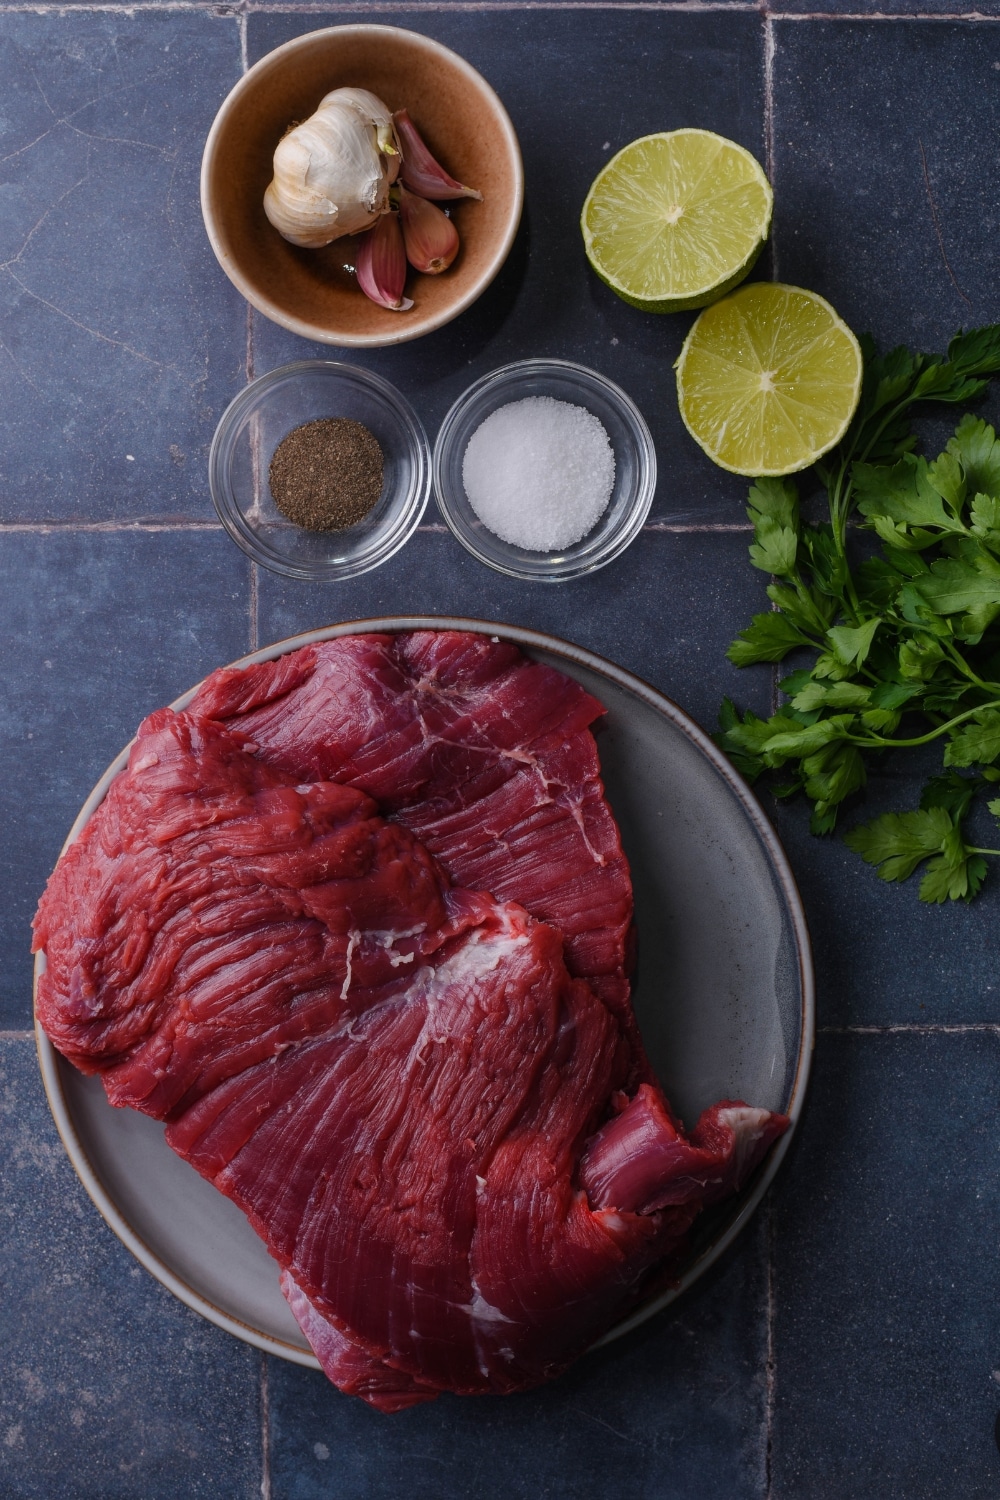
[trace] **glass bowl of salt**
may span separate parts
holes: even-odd
[[[339,581],[365,572],[390,559],[412,535],[423,514],[430,492],[430,448],[421,423],[405,399],[389,382],[368,369],[335,361],[303,360],[275,369],[253,380],[231,403],[220,420],[209,454],[209,485],[216,509],[229,534],[254,561],[281,575],[312,581]],[[318,449],[300,444],[311,432],[331,427],[354,429],[350,449],[337,449],[330,434]],[[357,475],[357,440],[374,460],[373,471]],[[276,490],[276,461],[283,466],[283,485]],[[366,496],[355,493],[357,478],[364,478]]]
[[[651,434],[640,412],[624,391],[595,371],[565,360],[533,359],[504,365],[470,386],[446,415],[434,447],[433,476],[438,506],[455,537],[480,561],[510,576],[530,581],[563,582],[587,575],[617,558],[638,535],[649,513],[656,485],[656,456]]]

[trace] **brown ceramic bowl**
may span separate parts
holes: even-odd
[[[465,310],[493,280],[508,254],[519,223],[523,196],[523,172],[518,142],[510,120],[496,93],[465,60],[428,37],[393,27],[363,24],[333,27],[301,35],[265,56],[235,86],[218,112],[206,142],[201,175],[201,204],[208,235],[218,260],[235,286],[263,315],[307,339],[348,347],[379,346],[408,341],[438,328]],[[434,155],[451,175],[483,192],[483,203],[465,199],[450,204],[462,243],[458,258],[449,270],[437,276],[409,273],[406,287],[415,307],[405,313],[382,309],[364,296],[350,272],[356,240],[347,236],[318,251],[299,248],[282,239],[263,213],[263,195],[271,178],[274,149],[291,122],[307,119],[327,92],[346,85],[370,89],[393,111],[405,107]]]

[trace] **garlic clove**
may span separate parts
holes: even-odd
[[[482,194],[476,190],[466,187],[448,175],[431,154],[408,116],[407,110],[396,111],[392,118],[402,151],[401,178],[406,187],[425,199],[444,200],[467,197],[482,201]]]
[[[445,213],[433,203],[407,190],[401,183],[394,188],[393,195],[397,197],[406,258],[414,269],[429,274],[439,274],[450,266],[458,253],[459,237],[455,226]]]
[[[362,90],[339,90],[327,95],[312,116],[283,136],[274,153],[274,176],[264,195],[264,210],[271,224],[284,238],[301,247],[318,248],[341,236],[363,232],[388,210],[389,162],[395,163],[398,172],[399,152],[389,112],[376,97]],[[380,131],[391,138],[396,154],[388,158],[379,148]],[[364,95],[368,103],[346,95]]]
[[[398,214],[389,212],[381,216],[373,228],[361,236],[355,260],[356,275],[359,286],[370,300],[391,310],[404,311],[414,306],[412,300],[403,297],[407,267],[403,236]]]

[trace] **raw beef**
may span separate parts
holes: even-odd
[[[650,1078],[606,948],[595,979],[609,982],[607,995],[567,969],[561,932],[511,900],[456,884],[401,818],[410,807],[428,808],[411,788],[444,787],[439,758],[466,765],[461,801],[470,810],[476,785],[494,808],[506,758],[530,754],[535,778],[557,752],[553,737],[592,711],[577,692],[546,704],[551,729],[521,700],[536,735],[529,753],[503,724],[516,716],[518,664],[510,658],[503,672],[471,647],[469,660],[509,694],[487,741],[488,702],[470,689],[433,689],[451,713],[422,711],[417,737],[396,759],[401,780],[391,820],[365,791],[329,777],[307,752],[276,754],[281,705],[321,676],[316,657],[296,652],[268,671],[215,676],[186,714],[161,710],[142,725],[126,770],[54,872],[37,913],[35,943],[48,957],[38,989],[38,1017],[54,1044],[84,1072],[99,1073],[110,1100],[166,1121],[169,1144],[242,1208],[280,1266],[284,1295],[331,1380],[387,1412],[451,1391],[513,1392],[556,1375],[634,1302],[646,1276],[683,1238],[703,1205],[740,1186],[788,1121],[733,1101],[709,1110],[688,1139]],[[579,830],[603,827],[585,781],[567,779],[552,797]],[[407,652],[378,638],[378,660],[435,661],[425,639]],[[479,782],[455,724],[466,709],[467,733],[493,771]],[[389,735],[374,715],[343,764]],[[552,900],[575,879],[565,866],[554,882],[536,881],[533,897]],[[629,887],[615,832],[604,869]],[[578,925],[577,967],[597,951]],[[625,921],[619,923],[616,964],[623,970]],[[424,743],[431,722],[444,731],[432,749]],[[555,699],[560,674],[542,679]]]
[[[632,905],[631,881],[616,825],[604,797],[596,746],[589,727],[605,709],[576,682],[548,666],[528,661],[514,645],[464,632],[426,631],[393,635],[366,634],[336,639],[245,670],[221,669],[205,681],[191,711],[236,724],[256,742],[258,755],[299,777],[325,777],[360,788],[378,801],[383,812],[412,830],[458,884],[518,902],[536,917],[554,924],[563,935],[568,969],[627,1013]]]

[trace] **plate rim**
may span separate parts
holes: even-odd
[[[706,732],[677,703],[642,678],[587,647],[526,627],[464,617],[424,615],[393,615],[346,621],[295,634],[248,653],[226,665],[236,669],[275,659],[307,645],[358,634],[393,634],[416,630],[454,630],[490,636],[547,653],[597,672],[646,702],[686,736],[727,783],[756,830],[774,870],[791,921],[801,994],[799,1051],[788,1104],[789,1130],[774,1144],[733,1217],[723,1223],[677,1280],[625,1318],[591,1347],[596,1349],[620,1338],[672,1304],[719,1259],[747,1226],[775,1177],[794,1139],[807,1092],[815,1040],[815,984],[811,942],[801,895],[782,843],[752,790]],[[80,1182],[104,1220],[135,1258],[185,1305],[219,1327],[256,1348],[302,1366],[321,1369],[315,1355],[244,1322],[218,1306],[184,1280],[145,1243],[120,1210],[90,1160],[77,1133],[59,1070],[69,1067],[42,1030],[37,1018],[37,986],[47,960],[43,949],[35,955],[32,989],[35,1040],[43,1085],[58,1134]],[[79,836],[128,759],[134,736],[110,763],[82,805],[60,849],[56,863]],[[175,710],[186,708],[206,679],[202,679],[168,705]]]

